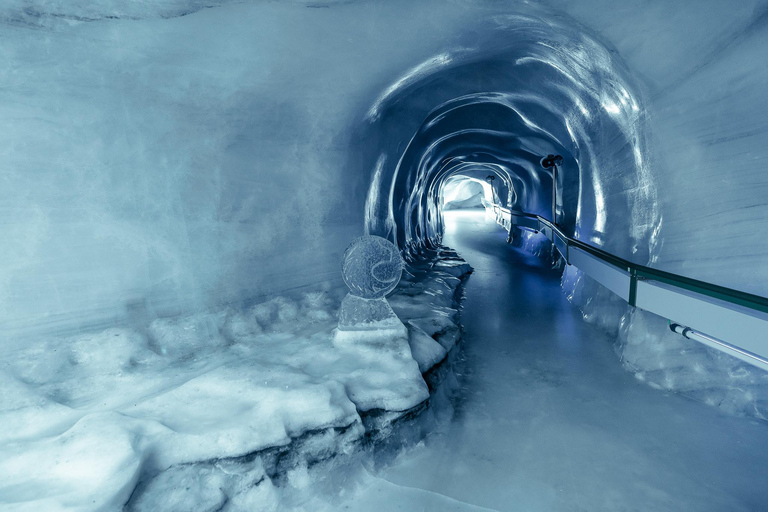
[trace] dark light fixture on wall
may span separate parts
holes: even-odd
[[[557,168],[562,165],[563,159],[562,155],[556,155],[550,154],[540,160],[540,164],[545,169],[551,169],[553,186],[552,191],[552,217],[551,219],[553,224],[557,224],[556,211],[557,183]]]

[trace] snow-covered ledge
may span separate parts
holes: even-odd
[[[32,510],[210,510],[279,502],[281,479],[325,460],[356,451],[386,437],[396,422],[428,409],[430,400],[422,391],[425,383],[434,392],[445,372],[440,369],[459,340],[458,298],[461,279],[472,269],[452,251],[440,250],[409,262],[400,285],[389,298],[395,312],[408,328],[410,359],[387,357],[386,350],[338,351],[331,341],[342,290],[338,287],[307,293],[299,298],[280,297],[245,308],[231,308],[179,318],[155,320],[143,331],[121,327],[62,340],[57,338],[21,351],[5,361],[0,372],[3,396],[0,418],[5,428],[0,433],[0,493],[4,502]]]

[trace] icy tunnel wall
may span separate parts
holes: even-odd
[[[768,297],[768,239],[760,233],[768,223],[768,124],[766,120],[768,68],[759,64],[768,48],[768,3],[764,1],[730,2],[721,1],[665,3],[661,2],[625,2],[621,5],[609,1],[571,2],[557,0],[551,4],[598,31],[601,37],[610,41],[632,71],[645,85],[653,148],[650,158],[654,160],[652,177],[659,191],[659,206],[662,215],[658,238],[659,249],[652,259],[653,266],[699,279]]]
[[[364,227],[401,241],[430,238],[436,217],[418,195],[429,183],[418,173],[445,170],[444,161],[476,160],[513,169],[526,206],[548,212],[548,178],[532,168],[533,155],[556,148],[567,154],[561,215],[579,236],[636,261],[766,295],[768,242],[754,226],[767,217],[765,66],[757,66],[767,42],[765,2],[627,2],[619,7],[613,2],[346,2],[65,2],[13,0],[0,6],[0,82],[3,244],[0,253],[0,327],[10,337],[85,329],[139,317],[172,314],[335,278],[340,252]],[[424,122],[431,113],[445,116],[429,127]]]
[[[356,121],[398,72],[434,54],[460,30],[469,6],[453,8],[436,17],[429,5],[408,5],[412,16],[402,20],[402,5],[237,2],[203,10],[212,2],[23,2],[0,5],[0,144],[2,148],[2,183],[0,193],[3,239],[0,251],[0,328],[10,341],[32,334],[56,334],[209,307],[218,302],[246,299],[337,277],[341,254],[351,238],[362,234],[368,171],[345,164],[358,147],[351,139]]]
[[[484,48],[483,60],[461,66],[458,61],[471,61],[472,55],[451,54],[449,70],[439,70],[436,62],[427,62],[404,77],[398,96],[390,91],[392,126],[412,125],[427,105],[437,105],[421,124],[400,161],[394,161],[384,148],[379,156],[372,190],[383,188],[389,200],[369,201],[369,229],[380,234],[396,232],[401,243],[437,235],[440,227],[430,196],[431,179],[456,163],[481,162],[510,169],[525,210],[549,216],[549,176],[536,170],[536,156],[546,154],[548,146],[566,154],[566,165],[558,189],[558,222],[578,237],[634,261],[757,294],[767,295],[768,241],[752,230],[768,221],[765,195],[768,190],[763,155],[768,132],[764,124],[766,71],[751,69],[766,49],[766,3],[752,2],[733,9],[721,2],[670,5],[652,4],[622,6],[617,10],[603,1],[556,5],[596,31],[590,40],[583,26],[572,32],[573,22],[560,13],[548,18],[546,28],[522,19],[506,18],[506,28],[515,35],[511,44],[498,37]],[[393,177],[391,189],[376,181],[388,164]],[[489,104],[506,104],[510,112],[487,112]],[[726,271],[724,258],[739,265],[738,270]],[[484,95],[475,91],[515,91],[511,94]],[[630,71],[626,76],[616,54],[622,56]],[[544,64],[546,69],[525,66],[532,62]],[[378,131],[391,132],[385,121]],[[377,115],[388,107],[377,104]],[[598,41],[608,41],[606,53]],[[487,108],[467,109],[469,103]]]

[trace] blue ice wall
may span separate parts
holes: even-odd
[[[765,2],[625,2],[489,2],[480,1],[360,2],[81,2],[12,0],[0,6],[0,137],[2,152],[0,283],[0,330],[10,341],[210,307],[336,278],[340,256],[348,240],[367,229],[407,243],[425,243],[440,231],[432,200],[438,181],[467,161],[493,167],[514,182],[522,206],[548,211],[551,178],[535,168],[535,157],[544,151],[559,150],[568,158],[561,179],[560,219],[581,238],[635,260],[756,293],[768,294],[768,240],[754,227],[767,220],[766,68],[758,65],[767,43]]]
[[[705,1],[618,3],[609,1],[571,2],[557,0],[550,4],[597,31],[600,39],[610,41],[632,72],[645,86],[652,150],[647,157],[653,161],[651,177],[657,186],[661,219],[658,237],[659,250],[651,260],[655,267],[768,297],[768,239],[759,233],[768,223],[768,164],[765,157],[768,150],[767,96],[768,69],[761,64],[768,47],[768,3],[760,0],[739,2]]]

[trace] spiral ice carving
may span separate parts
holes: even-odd
[[[381,237],[370,235],[365,235],[354,240],[345,251],[342,267],[342,276],[352,294],[360,298],[371,299],[383,298],[396,287],[400,280],[403,266],[403,262],[397,247],[388,240]]]

